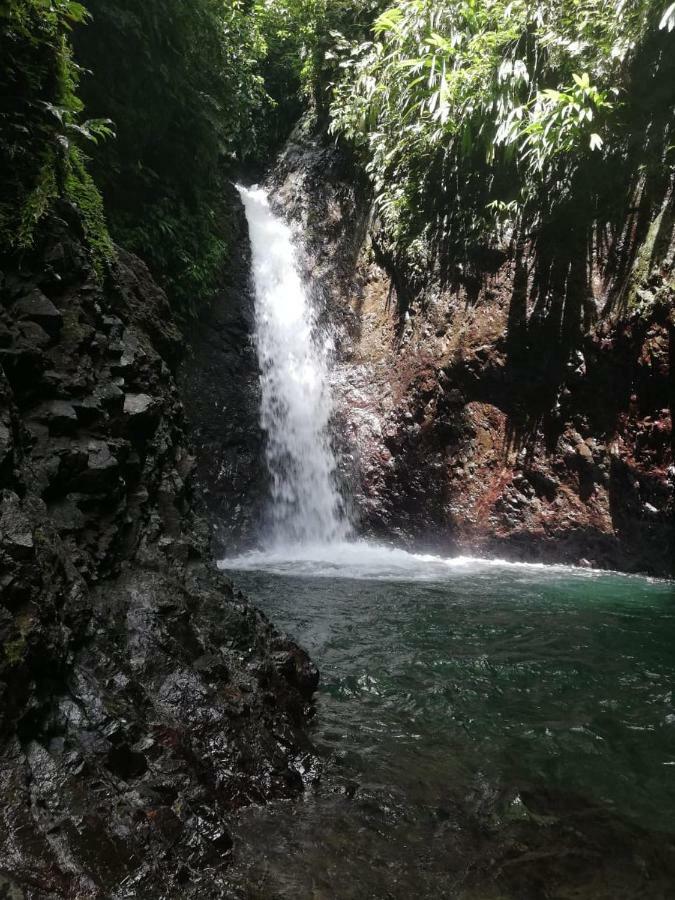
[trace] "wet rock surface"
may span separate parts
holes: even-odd
[[[336,335],[337,358],[334,389],[338,399],[338,440],[359,531],[411,547],[502,556],[521,560],[574,563],[671,577],[675,564],[675,477],[672,421],[674,402],[671,371],[675,333],[672,273],[675,262],[675,244],[650,272],[651,296],[662,298],[646,312],[630,312],[613,300],[627,285],[612,283],[606,259],[596,260],[588,282],[539,283],[541,265],[532,248],[505,248],[485,261],[482,270],[431,285],[415,294],[384,249],[377,221],[372,219],[367,188],[352,181],[347,161],[336,146],[300,128],[293,137],[272,178],[276,196],[305,239],[309,271],[321,280],[326,314]]]
[[[217,550],[223,556],[246,548],[253,542],[261,527],[267,495],[268,477],[264,455],[264,435],[260,427],[260,389],[258,363],[254,341],[255,315],[253,285],[250,267],[251,253],[244,211],[233,186],[232,204],[237,211],[232,223],[236,236],[230,266],[223,280],[224,288],[211,304],[200,311],[198,320],[187,327],[187,351],[178,376],[195,451],[199,489],[211,517]]]
[[[301,733],[319,675],[302,650],[272,628],[211,564],[209,528],[201,515],[187,422],[174,374],[184,344],[166,299],[141,262],[122,251],[103,284],[96,277],[66,208],[63,220],[51,219],[33,256],[0,265],[0,712],[0,895],[15,898],[226,897],[232,844],[229,821],[241,805],[300,793],[310,749]]]

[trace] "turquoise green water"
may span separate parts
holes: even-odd
[[[398,897],[414,890],[422,896],[619,896],[615,894],[538,893],[528,883],[514,889],[499,865],[484,866],[484,841],[497,861],[516,840],[537,861],[526,868],[535,874],[548,857],[568,860],[571,871],[555,869],[563,887],[582,866],[568,846],[577,834],[579,849],[596,842],[611,879],[627,891],[635,877],[635,891],[621,896],[674,896],[656,891],[671,871],[662,856],[675,832],[675,602],[673,584],[569,570],[471,564],[444,569],[414,556],[415,564],[395,566],[273,560],[261,571],[236,572],[236,582],[282,627],[310,652],[323,674],[312,738],[339,780],[295,812],[256,812],[242,827],[242,842],[269,828],[276,837],[265,845],[262,896]],[[645,888],[638,873],[624,874],[625,843],[643,855],[659,848]],[[345,854],[362,860],[352,881],[344,866]]]

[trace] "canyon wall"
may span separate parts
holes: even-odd
[[[333,142],[300,128],[289,143],[271,179],[277,201],[295,223],[307,250],[306,267],[321,291],[323,307],[336,335],[335,389],[339,399],[338,441],[344,460],[344,479],[354,499],[354,519],[362,533],[440,552],[491,554],[518,560],[572,563],[669,576],[674,566],[672,413],[673,305],[673,199],[671,190],[641,240],[625,237],[621,254],[599,246],[591,261],[570,251],[580,243],[573,232],[555,235],[548,255],[532,240],[486,249],[470,277],[460,266],[415,292],[389,255],[378,222],[373,219],[368,189]]]
[[[264,436],[260,424],[260,383],[255,342],[255,302],[251,272],[251,252],[244,209],[233,185],[228,198],[233,211],[231,225],[231,256],[222,287],[214,301],[200,310],[198,318],[186,326],[186,351],[178,371],[178,379],[197,464],[198,490],[208,512],[211,525],[214,550],[223,557],[251,547],[262,530],[268,492],[268,477],[264,449]]]

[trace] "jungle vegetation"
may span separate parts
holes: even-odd
[[[627,223],[627,208],[671,189],[675,151],[675,6],[650,0],[456,0],[403,0],[388,7],[375,21],[370,38],[357,44],[337,38],[337,51],[344,74],[333,89],[332,129],[358,146],[370,174],[386,234],[396,257],[421,279],[448,258],[470,264],[471,250],[519,227],[525,235],[554,226],[575,227],[585,241],[587,225],[600,213],[606,222]]]
[[[382,229],[393,259],[417,280],[470,263],[474,250],[511,234],[530,234],[578,222],[584,242],[600,207],[606,221],[627,222],[626,211],[671,190],[675,149],[675,5],[658,0],[338,0],[148,0],[141,4],[127,0],[0,0],[0,240],[6,253],[28,248],[46,215],[59,203],[76,206],[100,268],[113,252],[113,240],[142,256],[182,310],[193,310],[216,290],[229,250],[231,223],[227,182],[244,167],[260,167],[269,162],[303,111],[312,110],[319,127],[329,127],[334,139],[349,145],[369,175]]]

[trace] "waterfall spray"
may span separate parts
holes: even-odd
[[[277,544],[322,544],[344,540],[349,529],[335,482],[336,460],[330,443],[329,424],[333,408],[328,376],[329,349],[326,341],[321,339],[310,294],[300,274],[291,228],[272,212],[264,190],[239,187],[249,226],[255,294],[257,352],[261,376],[261,425],[266,434],[266,456],[271,479],[271,520],[273,541]]]

